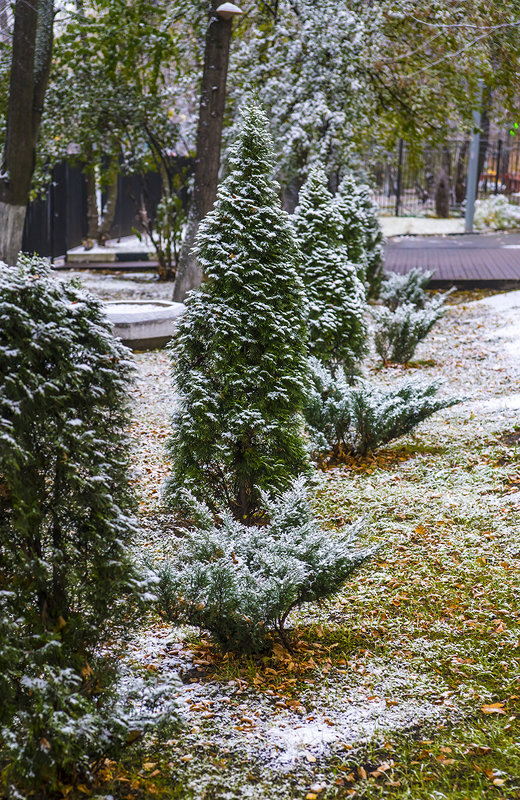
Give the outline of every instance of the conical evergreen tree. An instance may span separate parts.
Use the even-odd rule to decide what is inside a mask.
[[[377,213],[377,206],[374,201],[369,186],[358,181],[352,173],[348,173],[342,180],[335,198],[335,206],[341,218],[341,233],[342,241],[346,246],[350,260],[357,265],[359,277],[364,281],[368,297],[377,297],[383,274],[383,236]]]
[[[130,420],[128,399],[133,367],[128,352],[113,336],[100,302],[73,283],[58,282],[43,259],[22,257],[16,267],[0,266],[0,698],[0,796],[18,797],[55,797],[66,782],[88,776],[91,763],[126,734],[119,715],[112,707],[111,694],[117,677],[114,640],[117,627],[128,629],[132,617],[129,596],[140,594],[138,577],[129,552],[136,528],[132,513],[135,502],[129,479],[128,440],[124,432]]]
[[[366,337],[365,307],[366,303],[364,286],[357,274],[357,268],[349,258],[348,249],[342,241],[342,219],[338,212],[332,195],[327,187],[327,179],[322,168],[314,167],[301,191],[299,203],[294,216],[294,223],[300,247],[304,255],[303,275],[308,301],[308,322],[311,353],[330,366],[341,363],[349,369],[364,352]]]
[[[259,504],[259,490],[283,490],[307,464],[300,411],[304,402],[307,376],[303,287],[298,274],[300,256],[292,227],[280,204],[273,179],[274,157],[267,119],[257,106],[246,108],[240,133],[230,153],[228,177],[220,185],[215,206],[201,224],[196,245],[200,264],[206,278],[199,292],[188,297],[187,311],[172,345],[173,373],[179,395],[179,405],[173,421],[173,435],[168,445],[174,469],[165,491],[175,505],[182,502],[182,489],[188,489],[213,509],[229,507],[237,518],[251,520]]]

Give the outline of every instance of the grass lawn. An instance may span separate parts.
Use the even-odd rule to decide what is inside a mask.
[[[272,656],[255,659],[224,657],[195,630],[178,631],[151,617],[130,647],[129,666],[168,683],[179,698],[180,729],[141,743],[122,764],[106,762],[100,772],[98,796],[118,798],[426,798],[520,798],[520,614],[518,605],[520,550],[520,404],[513,399],[520,390],[520,362],[494,334],[504,321],[470,295],[455,295],[445,317],[418,352],[415,367],[379,369],[375,358],[367,362],[366,373],[387,384],[413,375],[447,379],[442,391],[469,399],[420,425],[416,432],[368,458],[336,465],[319,474],[315,503],[324,525],[330,528],[364,517],[366,540],[382,545],[377,558],[365,565],[334,601],[292,617],[293,654],[276,644]],[[168,557],[175,523],[161,507],[160,485],[168,469],[162,452],[173,402],[167,359],[162,352],[137,355],[140,379],[135,391],[138,411],[133,431],[143,536],[138,548],[153,557]]]

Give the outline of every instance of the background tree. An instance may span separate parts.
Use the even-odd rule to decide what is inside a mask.
[[[52,0],[38,0],[37,4],[24,0],[16,0],[14,7],[14,23],[12,40],[8,97],[4,105],[6,109],[6,124],[0,180],[0,259],[13,265],[21,248],[26,209],[35,163],[35,155],[50,67],[52,50],[54,9]],[[2,40],[2,49],[9,46]]]
[[[299,413],[304,401],[307,371],[303,289],[298,273],[300,257],[290,221],[280,208],[277,187],[272,181],[274,155],[265,115],[255,106],[245,111],[240,134],[230,153],[230,173],[220,186],[214,208],[201,224],[197,240],[197,257],[207,278],[199,291],[188,298],[186,313],[179,326],[172,351],[174,380],[180,397],[169,448],[174,468],[166,490],[173,505],[181,505],[186,488],[214,510],[228,507],[237,518],[250,522],[260,505],[259,489],[276,491],[286,488],[294,476],[307,467]]]
[[[368,126],[372,102],[370,87],[361,78],[367,46],[367,31],[365,19],[357,4],[327,0],[318,4],[310,0],[302,0],[298,3],[282,0],[277,6],[277,15],[258,12],[232,59],[231,76],[231,94],[235,102],[241,102],[244,95],[255,91],[268,116],[279,155],[277,162],[277,173],[283,188],[284,206],[289,212],[295,209],[298,191],[307,173],[308,165],[318,161],[323,164],[335,190],[339,181],[337,174],[350,161]]]
[[[88,239],[104,244],[112,226],[117,198],[118,175],[122,172],[145,172],[151,169],[161,173],[164,194],[167,198],[174,194],[169,155],[178,144],[179,126],[175,123],[176,107],[173,94],[167,83],[168,67],[176,62],[175,38],[166,3],[149,0],[86,0],[78,4],[61,26],[56,43],[39,155],[40,183],[45,184],[55,163],[71,157],[83,166],[87,187],[88,211]],[[101,188],[105,196],[104,208],[98,208],[98,192]],[[136,213],[142,204],[142,198],[136,198]]]
[[[248,17],[249,30],[241,29],[240,45],[232,56],[230,75],[230,95],[233,104],[254,90],[268,113],[279,152],[278,173],[284,192],[284,206],[292,211],[309,165],[318,160],[323,161],[333,192],[347,167],[355,167],[367,150],[391,150],[402,137],[418,155],[426,145],[442,144],[453,129],[470,130],[479,78],[492,90],[495,117],[516,114],[520,83],[517,66],[519,47],[519,0],[489,6],[482,0],[439,0],[418,6],[415,0],[385,0],[381,3],[326,0],[318,4],[308,0],[279,0],[276,16],[260,10],[269,4],[264,4]]]

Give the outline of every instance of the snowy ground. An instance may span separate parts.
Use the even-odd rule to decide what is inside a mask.
[[[219,798],[380,797],[379,790],[405,797],[453,797],[442,793],[399,794],[408,777],[402,760],[407,741],[418,741],[427,754],[440,736],[440,751],[432,751],[433,769],[454,769],[458,759],[445,756],[447,731],[487,705],[514,703],[483,678],[507,661],[518,675],[518,664],[511,656],[520,632],[511,609],[511,569],[518,573],[520,496],[515,439],[520,405],[520,291],[476,300],[477,295],[457,295],[439,325],[417,352],[415,365],[381,370],[374,356],[367,360],[366,371],[374,380],[391,383],[414,374],[423,378],[444,377],[443,392],[467,398],[466,402],[441,413],[373,458],[324,472],[316,508],[328,525],[365,516],[368,539],[383,544],[381,559],[361,571],[336,601],[308,609],[292,619],[297,644],[294,656],[277,647],[272,657],[258,660],[224,658],[194,631],[178,631],[154,620],[132,642],[128,663],[141,674],[144,670],[170,685],[179,699],[182,733],[152,749],[149,772],[144,796]],[[138,380],[134,392],[137,413],[131,430],[143,532],[138,551],[166,558],[176,521],[161,506],[160,486],[169,470],[164,451],[174,399],[165,352],[136,353]],[[106,299],[166,297],[171,288],[141,276],[129,279],[87,275],[86,283]],[[485,786],[466,797],[487,797],[487,786],[497,787],[506,780],[486,765],[472,777]]]
[[[384,235],[387,238],[395,236],[412,235],[437,235],[460,234],[464,233],[464,219],[459,217],[446,219],[442,219],[423,217],[391,217],[381,216],[380,221]]]

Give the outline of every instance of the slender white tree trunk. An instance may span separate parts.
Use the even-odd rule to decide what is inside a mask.
[[[14,205],[0,201],[0,260],[10,265],[14,265],[22,246],[22,240],[26,211],[26,205]]]

